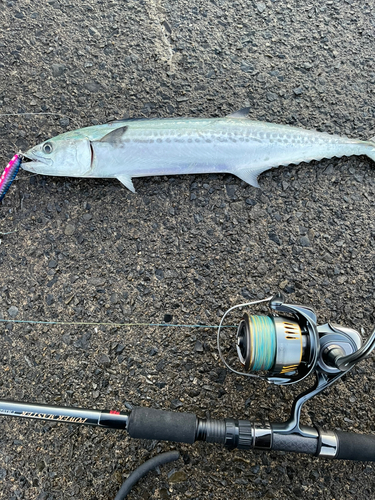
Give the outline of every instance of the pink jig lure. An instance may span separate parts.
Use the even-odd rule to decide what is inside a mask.
[[[9,162],[4,171],[0,179],[0,201],[3,199],[9,188],[16,176],[20,167],[22,161],[22,157],[20,154],[16,154]]]

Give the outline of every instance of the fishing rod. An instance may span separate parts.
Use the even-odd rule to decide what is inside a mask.
[[[228,418],[220,420],[201,418],[192,413],[167,411],[145,407],[135,407],[130,411],[85,409],[73,407],[63,407],[4,400],[0,400],[0,415],[124,430],[133,438],[176,442],[192,444],[196,441],[206,441],[244,450],[272,450],[311,454],[319,457],[365,461],[375,461],[375,436],[327,430],[301,425],[300,418],[302,405],[336,382],[359,362],[368,357],[375,346],[375,330],[364,345],[360,334],[355,329],[328,323],[318,326],[316,313],[309,307],[285,303],[283,296],[278,294],[268,299],[236,306],[228,310],[222,318],[218,331],[217,339],[220,358],[231,371],[249,377],[255,377],[277,385],[289,385],[297,383],[312,375],[316,378],[312,387],[297,396],[293,403],[290,417],[286,422],[263,424],[242,419]],[[234,309],[268,301],[269,315],[250,315],[246,312],[240,322],[231,346],[223,346],[221,331],[224,318]],[[233,344],[244,371],[237,371],[227,360],[233,351]]]

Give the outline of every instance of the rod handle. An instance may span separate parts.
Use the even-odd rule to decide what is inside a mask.
[[[340,459],[362,461],[375,461],[375,436],[344,432],[340,431],[335,431],[338,442],[338,450],[335,458]]]
[[[161,440],[186,443],[191,444],[195,442],[197,423],[196,415],[191,413],[183,413],[167,411],[144,407],[134,407],[129,417],[127,428],[130,437],[140,439]]]

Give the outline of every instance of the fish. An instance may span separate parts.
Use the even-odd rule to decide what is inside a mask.
[[[3,199],[8,190],[10,186],[14,180],[19,170],[22,160],[22,156],[19,154],[15,154],[9,162],[5,168],[3,173],[0,178],[0,201]]]
[[[375,161],[375,138],[368,141],[359,140],[297,127],[250,120],[247,116],[250,108],[244,108],[225,117],[217,118],[186,118],[126,119],[66,132],[29,149],[24,155],[29,161],[23,163],[22,168],[35,174],[92,178],[116,178],[131,191],[135,192],[132,178],[165,175],[227,173],[234,175],[252,186],[259,187],[258,175],[271,168],[326,158],[359,155],[365,155]]]

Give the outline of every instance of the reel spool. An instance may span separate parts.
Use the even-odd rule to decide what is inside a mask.
[[[308,336],[303,334],[300,326],[297,321],[283,317],[256,316],[245,313],[243,318],[239,325],[237,332],[237,351],[240,361],[244,366],[246,371],[256,372],[265,370],[270,371],[274,374],[281,374],[294,373],[298,368],[307,352]]]
[[[363,356],[361,351],[362,341],[360,334],[353,329],[330,324],[318,325],[315,311],[305,306],[284,303],[284,298],[280,293],[271,298],[247,304],[241,304],[228,310],[223,317],[218,330],[218,348],[220,357],[226,366],[233,372],[250,377],[262,378],[274,384],[283,385],[293,384],[302,380],[315,371],[332,377],[342,373],[355,363]],[[233,309],[267,301],[273,313],[269,315],[249,315],[245,313],[237,329],[236,342],[237,356],[246,371],[242,372],[236,370],[228,364],[223,355],[220,344],[220,332],[222,323],[226,315]]]

